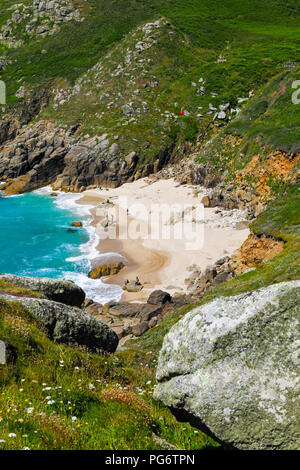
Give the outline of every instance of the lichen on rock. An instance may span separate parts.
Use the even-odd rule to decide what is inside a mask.
[[[220,298],[194,309],[172,328],[165,338],[160,356],[157,372],[158,385],[155,392],[155,397],[171,408],[179,418],[187,420],[199,428],[208,432],[225,445],[241,449],[299,449],[300,444],[299,427],[299,415],[300,369],[299,365],[300,323],[300,281],[292,281],[271,286],[234,297]]]

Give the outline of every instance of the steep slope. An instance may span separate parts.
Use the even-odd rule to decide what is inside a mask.
[[[57,15],[58,26],[40,33],[34,27],[29,34],[23,34],[25,24],[19,19],[11,1],[2,6],[3,24],[12,21],[10,37],[22,42],[17,50],[2,39],[3,67],[1,75],[7,86],[7,106],[4,111],[7,120],[11,112],[24,124],[33,119],[52,119],[57,132],[62,127],[71,127],[75,138],[81,141],[86,137],[107,135],[111,146],[115,142],[116,160],[122,161],[132,150],[138,154],[140,171],[134,173],[136,177],[155,171],[183,150],[191,142],[205,143],[221,128],[236,117],[243,106],[272,77],[281,73],[284,67],[294,67],[294,74],[297,79],[299,6],[296,1],[289,1],[287,5],[275,0],[237,2],[233,0],[208,2],[207,0],[182,2],[120,1],[60,1],[49,3],[46,11],[44,1],[26,2],[26,22],[32,22],[32,9],[39,10],[36,25],[48,21],[52,13]],[[286,130],[291,122],[291,114],[286,112],[285,137],[280,137],[283,128],[269,126],[273,144],[292,141]],[[299,118],[299,107],[293,106],[293,121]],[[256,113],[262,111],[264,105],[260,103]],[[21,17],[25,16],[22,7],[18,7]],[[268,125],[266,119],[262,124],[267,132]],[[87,185],[100,183],[89,179]],[[251,137],[260,130],[254,128]],[[127,172],[122,181],[130,176]]]

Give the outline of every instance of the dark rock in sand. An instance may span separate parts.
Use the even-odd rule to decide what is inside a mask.
[[[161,290],[154,290],[150,295],[147,301],[148,304],[158,305],[159,304],[164,304],[167,302],[171,302],[172,299],[170,294]]]
[[[137,285],[135,281],[130,281],[130,282],[126,284],[123,286],[123,290],[125,290],[129,292],[138,292],[142,290],[144,285],[138,284]]]

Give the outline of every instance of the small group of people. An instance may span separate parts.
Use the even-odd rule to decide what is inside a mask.
[[[114,221],[114,217],[115,216],[111,215],[111,222],[113,225]],[[108,223],[109,221],[109,216],[110,215],[106,214],[106,219]]]
[[[138,276],[136,276],[135,284],[136,286],[140,286],[142,285],[140,281]],[[125,285],[130,284],[131,280],[130,282],[128,279],[125,281]]]

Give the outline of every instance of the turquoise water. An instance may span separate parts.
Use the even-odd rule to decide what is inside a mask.
[[[91,259],[101,256],[97,250],[98,240],[95,229],[89,225],[90,215],[88,206],[77,205],[76,201],[81,195],[59,193],[58,197],[50,197],[48,188],[37,191],[19,196],[7,197],[0,197],[0,254],[0,272],[15,274],[23,276],[61,278],[72,280],[85,290],[87,297],[103,304],[112,300],[119,301],[122,294],[121,287],[105,283],[101,279],[93,280],[88,278],[88,274],[91,268]],[[74,220],[82,220],[85,227],[79,228],[70,227]]]
[[[0,237],[1,254],[0,261],[0,272],[31,276],[59,278],[64,277],[65,272],[83,273],[89,270],[89,260],[68,260],[81,255],[81,246],[89,241],[88,231],[82,228],[70,231],[72,221],[76,220],[76,214],[58,207],[53,198],[46,195],[31,193],[16,197],[0,198],[0,224],[1,228]]]

